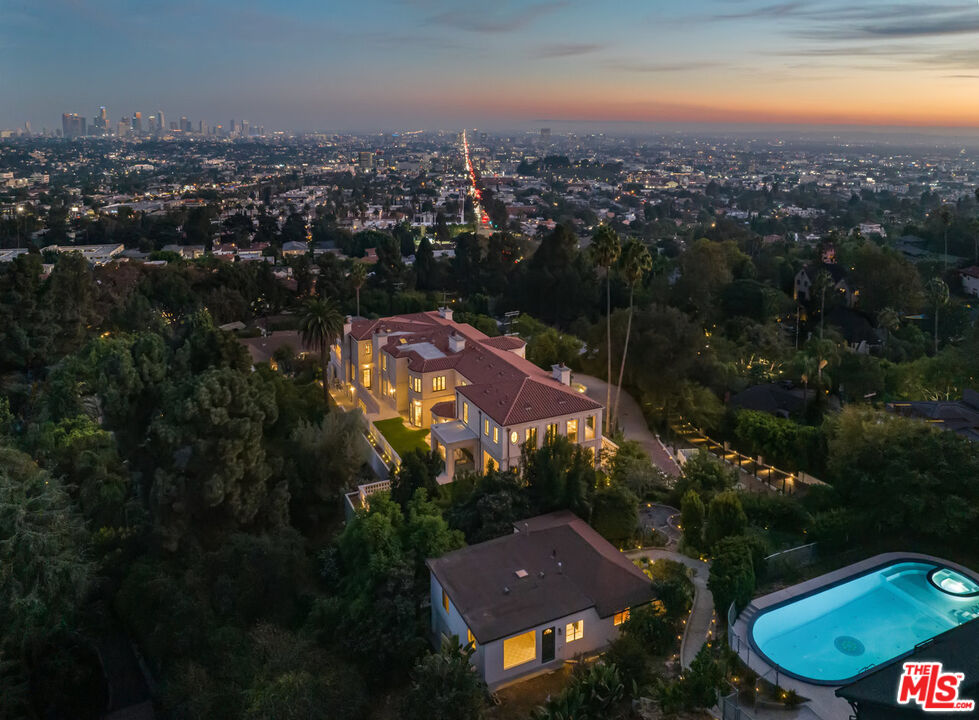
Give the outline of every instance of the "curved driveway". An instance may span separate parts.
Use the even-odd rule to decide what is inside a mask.
[[[707,586],[709,575],[709,564],[674,551],[651,548],[625,553],[632,559],[644,557],[652,561],[661,560],[671,560],[681,563],[693,571],[691,579],[695,590],[693,605],[685,626],[680,651],[681,664],[683,668],[688,668],[707,639],[712,629],[714,613],[714,603],[712,594]]]

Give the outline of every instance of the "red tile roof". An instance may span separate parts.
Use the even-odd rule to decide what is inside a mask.
[[[431,409],[431,414],[444,418],[455,418],[456,414],[456,403],[451,400],[434,404]]]
[[[377,332],[401,334],[389,339],[383,349],[394,357],[408,357],[408,368],[414,372],[429,372],[454,368],[472,384],[456,388],[458,393],[468,398],[495,421],[503,426],[599,409],[601,405],[554,379],[552,375],[511,351],[526,345],[520,338],[506,337],[490,338],[472,326],[444,319],[436,312],[403,315],[375,320],[361,320],[354,323],[351,334],[362,341]],[[444,353],[444,357],[426,358],[407,345],[428,342]],[[460,352],[451,353],[449,342],[452,335],[461,336],[466,343]]]

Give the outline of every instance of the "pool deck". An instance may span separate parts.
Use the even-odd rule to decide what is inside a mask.
[[[971,578],[976,578],[976,573],[968,568],[930,555],[894,552],[881,554],[818,577],[755,599],[740,613],[731,629],[729,638],[732,648],[751,669],[770,682],[776,682],[784,688],[794,690],[811,701],[805,704],[822,720],[849,720],[853,712],[847,702],[835,696],[835,691],[839,686],[817,685],[783,675],[765,659],[757,654],[749,640],[749,628],[755,617],[762,612],[782,603],[839,583],[878,567],[902,561],[922,561],[952,568]]]

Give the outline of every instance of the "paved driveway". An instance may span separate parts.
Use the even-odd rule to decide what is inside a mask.
[[[650,431],[639,405],[624,389],[620,398],[620,410],[618,414],[618,422],[626,439],[637,441],[649,455],[654,465],[667,475],[673,477],[679,476],[680,468],[657,436]],[[591,399],[605,406],[607,384],[604,380],[583,374],[575,373],[572,381],[583,384],[586,388],[586,395]],[[615,386],[612,386],[612,403],[615,398]]]

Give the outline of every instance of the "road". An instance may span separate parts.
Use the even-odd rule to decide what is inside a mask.
[[[666,537],[667,541],[666,549],[671,549],[677,547],[682,536],[682,531],[677,527],[676,522],[680,511],[667,505],[657,504],[650,504],[641,507],[639,520],[643,528],[654,529],[659,533]]]
[[[488,232],[489,220],[488,216],[484,211],[481,204],[482,198],[481,192],[476,185],[476,178],[474,168],[471,160],[466,130],[463,130],[462,138],[465,163],[470,182],[470,186],[469,193],[473,200],[474,213],[476,220],[477,232]]]
[[[712,631],[714,622],[714,604],[713,597],[707,585],[709,577],[709,565],[705,562],[695,559],[674,551],[650,548],[626,553],[632,559],[643,557],[653,561],[660,560],[670,560],[681,563],[693,571],[691,579],[694,586],[694,600],[690,615],[686,623],[681,644],[680,656],[682,668],[689,668],[692,662]]]
[[[633,397],[623,390],[620,400],[620,410],[618,416],[619,425],[626,439],[638,442],[650,457],[654,465],[668,476],[677,477],[680,473],[680,468],[658,437],[650,431],[640,407]],[[604,380],[575,372],[574,381],[583,384],[586,388],[586,396],[605,406],[607,384]],[[615,395],[615,386],[612,390],[613,403]]]

